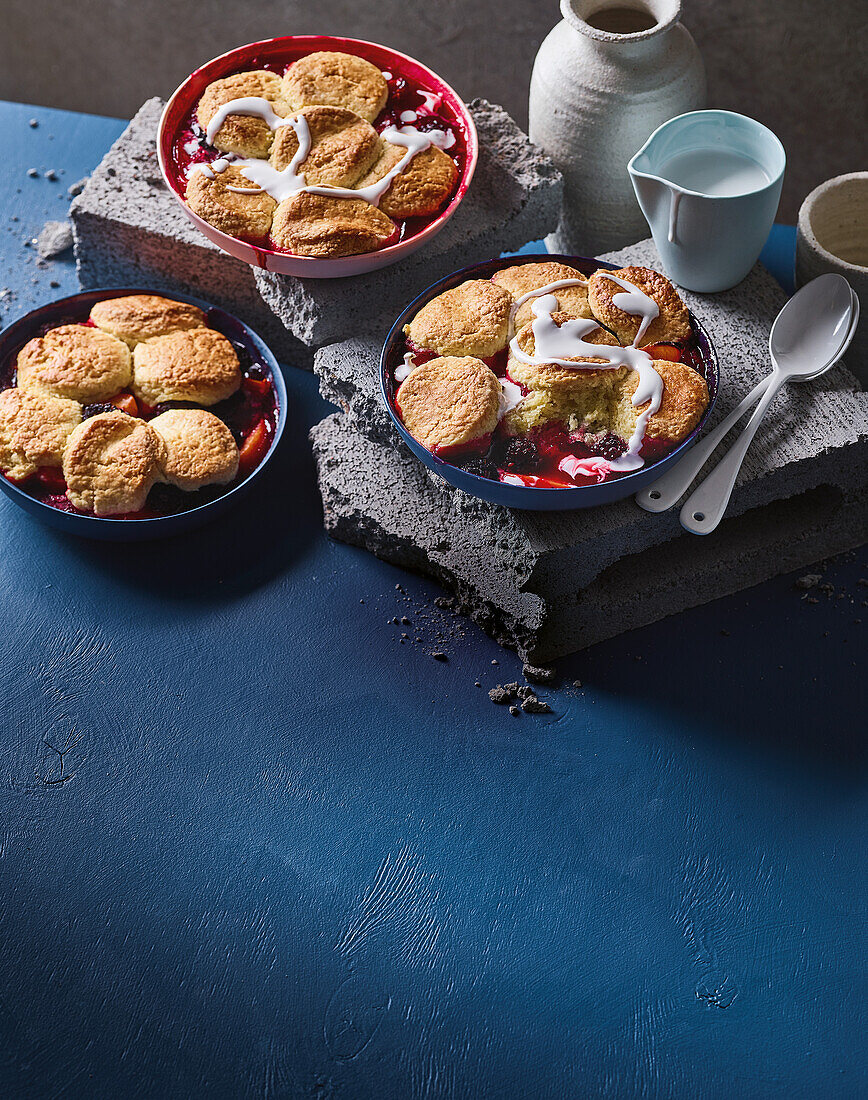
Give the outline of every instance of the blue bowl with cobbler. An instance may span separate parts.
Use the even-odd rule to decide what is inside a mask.
[[[241,320],[207,302],[180,294],[113,288],[91,290],[50,303],[27,314],[0,334],[0,490],[34,517],[60,530],[102,540],[131,541],[158,538],[194,528],[219,515],[245,494],[275,452],[286,421],[286,387],[276,360],[264,342]]]
[[[547,254],[521,255],[468,266],[435,283],[410,303],[394,324],[384,344],[380,365],[382,395],[400,438],[430,470],[473,497],[516,509],[571,510],[614,502],[632,495],[677,462],[707,424],[719,387],[719,365],[708,334],[666,277],[646,267],[621,268],[590,258]]]

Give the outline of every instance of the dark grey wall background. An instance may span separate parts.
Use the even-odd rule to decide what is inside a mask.
[[[339,33],[373,39],[417,56],[437,70],[467,98],[481,95],[503,104],[525,127],[530,70],[539,42],[560,17],[557,0],[239,0],[82,0],[65,5],[53,0],[0,0],[0,97],[114,116],[130,116],[147,96],[169,94],[193,67],[242,42],[288,33]],[[710,105],[735,109],[759,118],[778,133],[788,150],[789,167],[780,217],[793,222],[801,199],[820,181],[841,172],[868,168],[866,124],[868,117],[868,0],[685,0],[683,20],[702,49],[709,75]]]

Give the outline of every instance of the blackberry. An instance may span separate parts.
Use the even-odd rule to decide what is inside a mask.
[[[597,440],[593,447],[594,453],[602,457],[610,460],[614,460],[620,457],[627,449],[627,443],[620,437],[610,432]]]
[[[539,452],[535,442],[525,437],[519,436],[510,440],[506,447],[504,455],[504,467],[508,470],[520,469],[527,471],[535,466],[539,459]]]
[[[478,456],[467,460],[461,464],[461,468],[467,472],[482,477],[493,480],[498,480],[497,470],[491,461],[486,456]]]
[[[115,406],[107,402],[101,403],[93,403],[85,406],[82,411],[82,420],[86,420],[99,414],[109,412],[118,411]]]
[[[414,124],[415,128],[422,132],[429,132],[433,130],[442,130],[448,133],[450,128],[448,123],[443,119],[435,115],[425,116],[418,119]]]
[[[183,409],[193,409],[200,408],[194,402],[186,401],[168,401],[159,403],[153,407],[153,416],[158,416],[168,411]]]

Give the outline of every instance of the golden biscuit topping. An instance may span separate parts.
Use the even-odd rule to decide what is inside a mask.
[[[193,491],[210,484],[225,484],[233,480],[238,471],[239,451],[231,432],[224,422],[213,414],[201,409],[179,409],[165,412],[150,421],[150,425],[161,437],[166,445],[166,456],[161,466],[163,479],[185,491]]]
[[[245,477],[259,465],[270,448],[280,419],[275,386],[255,354],[243,376],[235,347],[223,334],[208,327],[206,313],[198,307],[153,294],[129,294],[105,299],[92,307],[90,324],[58,326],[26,344],[17,361],[24,387],[12,385],[0,390],[0,474],[22,485],[24,493],[53,508],[83,510],[100,516],[139,513],[151,488],[159,481],[174,488],[159,488],[148,502],[149,515],[173,515],[189,508],[176,491],[192,492],[206,486],[223,486],[234,480],[241,467]],[[53,396],[43,385],[59,381],[84,393],[101,367],[100,348],[110,347],[126,365],[131,355],[126,341],[133,345],[138,377],[133,395],[133,372],[126,366],[126,385],[118,390],[113,382],[111,398],[77,400]],[[232,396],[243,382],[243,393],[215,414],[202,408],[165,408],[166,401],[211,406]],[[4,380],[13,381],[11,361],[2,365]]]
[[[132,389],[134,394],[152,406],[165,401],[189,401],[204,405],[213,405],[231,396],[241,385],[241,371],[237,354],[225,336],[211,329],[205,328],[176,332],[137,344],[134,350]]]
[[[453,449],[478,439],[493,431],[498,421],[501,396],[500,383],[492,371],[476,357],[438,357],[416,368],[400,386],[395,399],[405,425],[412,436],[430,450]]]
[[[63,458],[63,471],[67,486],[67,497],[76,508],[102,516],[137,512],[143,508],[148,494],[157,479],[166,456],[166,446],[155,430],[146,422],[118,411],[99,414],[81,423],[71,434]]]
[[[35,474],[40,467],[61,467],[65,447],[72,431],[81,422],[81,407],[77,402],[40,393],[28,393],[15,387],[0,392],[0,467],[11,480],[23,480]]]
[[[452,158],[434,145],[414,157],[406,168],[396,176],[380,201],[379,208],[391,217],[401,219],[435,214],[443,205],[453,190],[458,178],[458,170]],[[359,181],[358,187],[362,188],[380,180],[400,162],[406,150],[383,140],[381,150],[377,160],[367,175]]]
[[[40,392],[85,403],[99,401],[112,396],[129,384],[131,361],[128,346],[116,337],[93,327],[75,324],[59,326],[28,342],[18,355],[17,372],[19,388],[29,392]]]
[[[157,295],[138,294],[106,299],[95,304],[91,310],[90,319],[100,329],[122,340],[131,347],[140,341],[184,329],[205,327],[205,315],[201,309],[194,305],[165,298]]]
[[[508,292],[488,280],[470,280],[438,296],[424,306],[404,330],[417,347],[431,349],[442,355],[467,355],[483,358],[490,357],[507,345],[510,311],[512,299]]]
[[[616,334],[624,346],[631,344],[639,331],[642,322],[639,316],[626,312],[614,299],[624,295],[624,289],[609,276],[615,276],[630,283],[654,302],[659,310],[659,316],[650,322],[643,335],[641,342],[643,346],[661,342],[681,341],[687,338],[691,332],[689,312],[672,284],[664,275],[644,267],[629,267],[611,272],[599,271],[590,276],[588,290],[588,300],[594,316]]]
[[[255,185],[233,164],[224,171],[210,176],[201,171],[194,171],[187,184],[186,199],[191,209],[215,228],[229,235],[254,240],[262,240],[269,236],[277,204],[273,198],[263,191],[255,192]]]
[[[327,196],[300,192],[280,204],[275,215],[272,228],[272,237],[278,245],[298,255],[324,258],[353,255],[370,251],[379,247],[395,234],[396,228],[393,222],[377,208],[361,199],[332,198]]]
[[[303,109],[298,114],[306,120],[310,136],[310,149],[303,163],[305,181],[309,184],[353,187],[370,167],[379,153],[380,139],[372,126],[353,112],[342,108],[317,106]],[[277,130],[270,158],[272,165],[280,171],[289,166],[299,149],[299,138],[294,127],[286,126]]]
[[[460,141],[455,126],[441,106],[441,97],[420,87],[421,101],[413,111],[396,108],[381,123],[380,133],[371,125],[386,108],[390,87],[378,68],[363,58],[340,52],[316,52],[293,62],[281,78],[265,70],[237,73],[210,83],[198,104],[192,146],[187,134],[176,152],[185,169],[184,198],[192,213],[223,233],[316,259],[354,255],[380,249],[399,240],[392,218],[402,221],[436,215],[448,202],[459,179],[459,168],[448,151]],[[202,160],[197,148],[210,146],[224,155]],[[377,213],[345,205],[357,198]],[[412,81],[401,95],[413,95]],[[410,225],[410,235],[420,232],[420,226]]]
[[[281,79],[277,74],[264,70],[255,70],[236,74],[220,79],[209,84],[199,102],[197,116],[200,125],[205,129],[220,107],[237,99],[258,98],[266,100],[275,113],[282,116],[287,113],[287,106],[283,100]],[[214,137],[214,147],[225,153],[231,153],[246,157],[267,157],[271,147],[273,134],[270,128],[262,119],[240,114],[229,114]]]
[[[579,285],[559,287],[551,292],[557,299],[559,312],[575,318],[588,318],[592,316],[588,302],[588,280],[580,271],[561,263],[552,261],[530,263],[507,267],[495,273],[491,280],[510,293],[516,301],[528,294],[550,285],[575,280]],[[533,299],[530,299],[518,308],[514,318],[514,327],[517,332],[533,320]]]
[[[388,95],[388,84],[379,69],[363,58],[340,52],[315,52],[294,62],[287,71],[283,79],[282,93],[291,111],[314,105],[323,105],[347,108],[369,122],[373,122],[384,108]]]
[[[511,348],[508,364],[508,373],[513,380],[529,389],[577,389],[590,384],[603,376],[607,383],[613,372],[612,368],[583,369],[579,370],[555,364],[526,363],[516,357]],[[515,343],[519,350],[529,357],[536,357],[536,345],[531,321],[515,336]],[[599,327],[584,336],[584,343],[609,346],[619,346],[616,338],[605,329]],[[604,364],[606,360],[588,355],[571,357],[571,361]],[[569,314],[559,311],[552,314],[553,321],[559,327],[572,319]]]
[[[697,355],[696,348],[673,346],[693,336],[689,313],[667,279],[645,268],[627,269],[608,276],[602,269],[589,280],[569,265],[552,260],[509,265],[494,273],[490,280],[470,280],[427,301],[404,328],[408,350],[393,366],[396,408],[409,432],[433,452],[458,450],[454,464],[486,478],[544,488],[570,487],[631,473],[666,453],[695,430],[709,404],[709,391],[704,377],[682,358]],[[467,349],[483,349],[491,370]],[[444,357],[425,362],[426,350],[437,351]],[[498,326],[511,317],[507,339]],[[621,344],[621,333],[632,342]]]

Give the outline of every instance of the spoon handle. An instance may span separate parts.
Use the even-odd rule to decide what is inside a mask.
[[[762,419],[785,380],[780,372],[775,370],[768,381],[766,390],[743,432],[718,464],[685,501],[679,516],[682,528],[695,534],[709,534],[717,527],[727,506],[738,474],[746,453]]]
[[[670,509],[687,490],[712,453],[735,424],[759,399],[767,388],[772,375],[768,375],[759,382],[712,432],[698,441],[675,466],[650,485],[635,495],[635,502],[646,511],[657,513]]]

